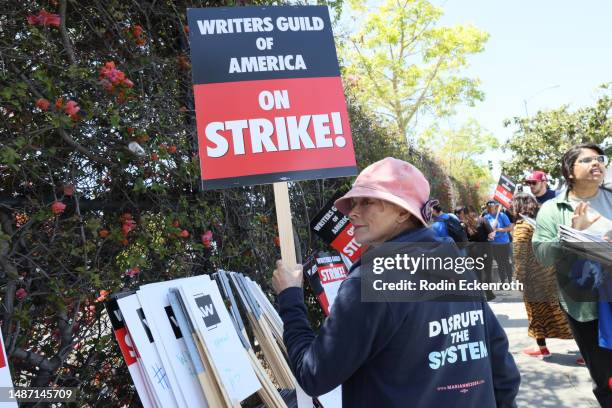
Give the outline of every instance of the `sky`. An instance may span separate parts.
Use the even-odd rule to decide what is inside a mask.
[[[481,89],[485,94],[485,100],[474,107],[460,106],[456,115],[441,122],[442,127],[458,128],[470,118],[474,118],[503,143],[512,135],[513,129],[502,126],[504,119],[518,116],[533,115],[539,110],[553,109],[566,104],[572,109],[593,104],[597,99],[597,88],[601,83],[612,82],[612,0],[514,0],[510,1],[492,0],[430,0],[444,10],[440,25],[449,25],[470,23],[489,33],[490,37],[483,52],[469,57],[470,67],[464,70],[464,75],[481,78]],[[500,177],[499,159],[507,158],[510,154],[496,151],[484,155],[483,160],[492,160],[494,164],[494,178]]]
[[[496,0],[447,0],[434,2],[443,8],[445,14],[441,21],[443,25],[470,23],[488,32],[490,36],[483,52],[470,58],[471,66],[464,72],[468,75],[479,77],[482,82],[481,88],[485,94],[485,100],[473,108],[460,107],[456,116],[448,120],[452,126],[460,124],[470,117],[475,118],[502,142],[512,135],[513,129],[502,126],[504,119],[516,116],[533,115],[539,110],[553,109],[568,104],[572,110],[583,106],[592,105],[597,99],[597,87],[603,83],[612,81],[612,1],[606,0],[529,0],[500,1]],[[494,176],[499,176],[499,159],[508,156],[496,151],[488,155],[487,159],[492,159],[495,166]]]

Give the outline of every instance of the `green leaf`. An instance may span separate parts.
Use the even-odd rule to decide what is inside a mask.
[[[5,86],[0,92],[0,97],[1,95],[3,99],[7,101],[10,100],[13,94],[13,91],[11,87]]]
[[[115,114],[111,116],[110,121],[112,126],[116,128],[118,128],[120,124],[120,117],[117,115]]]
[[[144,184],[144,180],[140,177],[136,180],[133,190],[133,191],[137,193],[141,193],[147,190]]]
[[[14,145],[19,149],[23,148],[26,144],[27,143],[24,137],[20,136],[14,141]]]
[[[17,170],[16,164],[19,160],[21,156],[11,147],[7,146],[0,150],[0,161],[1,163],[10,167]]]

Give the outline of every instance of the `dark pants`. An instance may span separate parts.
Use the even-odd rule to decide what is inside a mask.
[[[511,243],[506,243],[502,244],[491,244],[493,258],[494,258],[498,266],[498,274],[501,282],[507,281],[509,284],[512,280],[512,269],[510,264],[511,248]]]
[[[587,322],[580,322],[574,319],[566,313],[572,333],[588,369],[591,377],[595,383],[593,391],[600,405],[604,408],[612,408],[612,350],[604,348],[598,346],[598,320]]]
[[[489,243],[485,243],[477,242],[469,248],[468,255],[474,259],[479,258],[483,258],[484,268],[477,273],[478,278],[481,282],[492,283],[492,257],[493,259],[491,248],[492,245]],[[485,291],[486,299],[491,300],[495,298],[493,291],[489,289],[490,290]]]

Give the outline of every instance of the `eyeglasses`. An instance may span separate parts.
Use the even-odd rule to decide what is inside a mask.
[[[608,163],[608,157],[604,155],[599,155],[595,156],[587,157],[577,160],[577,163],[586,164],[588,164],[587,165],[591,163],[595,160],[599,163],[605,165],[609,164]]]
[[[524,183],[525,185],[532,186],[537,184],[541,181],[525,181]]]

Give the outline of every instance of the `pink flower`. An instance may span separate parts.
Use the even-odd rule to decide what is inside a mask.
[[[59,27],[60,23],[60,16],[57,14],[49,13],[43,9],[39,11],[38,15],[31,15],[27,16],[27,20],[29,25],[35,25],[52,26]]]
[[[101,75],[108,79],[112,84],[116,84],[120,82],[125,78],[125,74],[121,71],[116,68],[114,62],[107,62],[101,70]]]
[[[100,80],[100,83],[104,89],[108,92],[112,92],[114,88],[113,84],[108,80],[107,79],[104,79]]]
[[[128,234],[135,229],[137,224],[134,220],[130,219],[127,219],[123,222],[122,227],[122,233],[126,238]]]
[[[201,236],[201,240],[203,244],[206,248],[210,248],[212,244],[213,233],[209,230],[208,230],[203,234]]]
[[[80,110],[80,108],[76,102],[71,100],[69,101],[68,101],[64,107],[64,112],[70,116],[73,119],[77,118],[77,114]]]
[[[59,201],[54,201],[51,207],[52,212],[56,215],[63,213],[66,207],[66,205]]]
[[[109,73],[108,78],[113,84],[118,84],[122,82],[125,78],[125,74],[121,71],[116,69]]]
[[[95,302],[101,302],[107,299],[107,297],[109,293],[107,290],[100,290],[99,292],[99,296],[96,300]]]
[[[132,33],[134,36],[135,37],[139,37],[142,35],[142,31],[143,31],[141,26],[137,24],[135,25],[134,25],[132,29]]]
[[[50,103],[47,99],[41,98],[39,98],[36,102],[36,106],[40,109],[44,111],[46,111],[49,109]]]
[[[108,61],[100,70],[100,79],[101,83],[105,90],[109,92],[113,91],[115,86],[123,86],[127,88],[131,88],[135,85],[131,80],[126,77],[125,73],[118,69],[113,61]],[[122,95],[120,90],[118,98],[123,99]]]
[[[21,288],[16,290],[15,295],[18,300],[23,300],[27,295],[27,291],[23,288]]]
[[[105,64],[100,70],[100,75],[105,76],[107,76],[109,72],[110,72],[115,69],[115,63],[112,61],[106,63]]]
[[[138,267],[133,267],[135,268],[131,268],[126,271],[125,275],[131,278],[140,273],[140,268]]]
[[[112,61],[106,63],[100,70],[100,76],[104,77],[110,81],[114,85],[118,84],[125,79],[125,74],[121,71],[117,69],[114,62]]]

